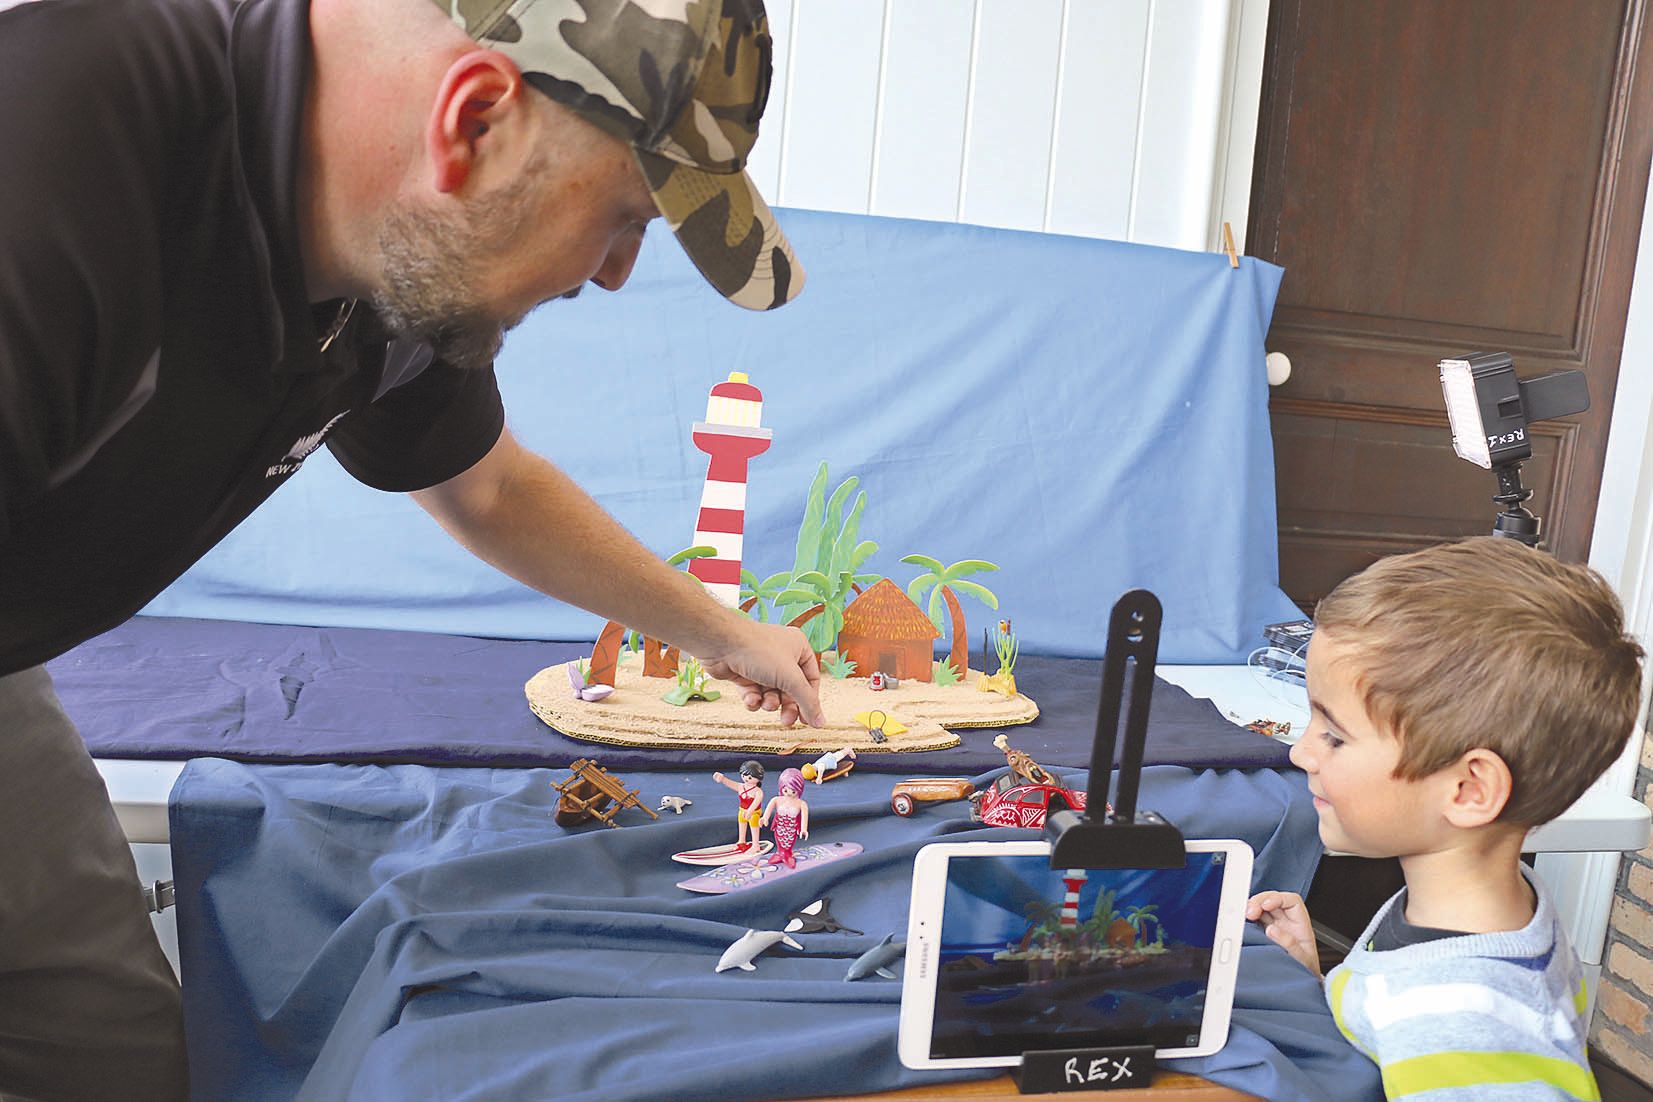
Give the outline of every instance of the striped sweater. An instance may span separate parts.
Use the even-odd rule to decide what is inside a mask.
[[[1585,989],[1579,964],[1542,884],[1523,866],[1538,899],[1533,919],[1518,931],[1455,936],[1385,951],[1370,949],[1373,933],[1404,892],[1389,900],[1373,919],[1346,960],[1327,976],[1326,993],[1336,1024],[1349,1041],[1379,1065],[1387,1098],[1442,1102],[1548,1099],[1598,1100],[1600,1095],[1585,1055]]]

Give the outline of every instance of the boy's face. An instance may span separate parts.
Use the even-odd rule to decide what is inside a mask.
[[[1412,782],[1394,777],[1401,745],[1392,732],[1376,725],[1367,713],[1357,680],[1358,667],[1347,648],[1322,629],[1314,631],[1307,657],[1307,683],[1312,719],[1302,739],[1291,748],[1291,760],[1306,772],[1319,817],[1320,839],[1331,850],[1371,857],[1405,856],[1432,851],[1444,841],[1438,794],[1430,776]]]

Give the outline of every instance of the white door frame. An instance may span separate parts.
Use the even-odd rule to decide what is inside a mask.
[[[1643,200],[1643,218],[1589,562],[1615,587],[1625,606],[1629,630],[1649,649],[1653,651],[1653,437],[1648,428],[1653,416],[1653,218],[1647,204],[1653,193],[1653,185]],[[1536,865],[1554,897],[1561,918],[1587,971],[1592,1009],[1621,859],[1619,852],[1540,854]],[[1619,758],[1598,783],[1598,788],[1630,796],[1637,773],[1642,744],[1639,729]],[[1648,684],[1644,674],[1642,714],[1645,718]]]

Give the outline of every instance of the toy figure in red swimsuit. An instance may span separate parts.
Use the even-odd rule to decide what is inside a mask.
[[[808,804],[801,798],[805,788],[805,778],[799,770],[790,767],[781,774],[778,786],[779,794],[771,800],[763,815],[763,823],[768,825],[772,817],[776,851],[769,859],[770,864],[783,864],[789,868],[795,868],[794,846],[799,839],[808,839]]]
[[[741,765],[739,772],[740,779],[738,783],[719,772],[714,772],[712,779],[736,792],[739,802],[737,814],[738,829],[737,844],[739,849],[755,848],[759,845],[763,797],[761,785],[765,774],[762,764],[754,760],[748,760]],[[751,830],[751,842],[747,841],[748,826]]]

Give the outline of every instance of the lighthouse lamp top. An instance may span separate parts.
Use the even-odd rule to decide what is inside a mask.
[[[742,372],[731,372],[727,381],[716,384],[710,390],[706,418],[706,423],[753,427],[757,427],[761,424],[762,394],[760,390],[748,382],[748,376]]]

